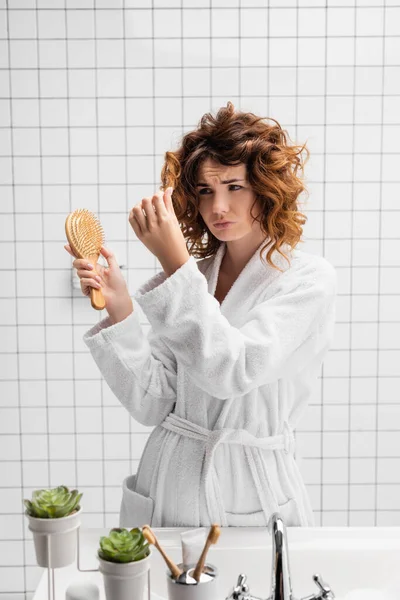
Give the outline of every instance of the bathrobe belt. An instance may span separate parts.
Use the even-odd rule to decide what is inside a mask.
[[[257,437],[251,434],[247,430],[226,428],[214,430],[207,429],[179,416],[171,412],[160,425],[166,429],[187,437],[201,441],[205,443],[205,457],[204,468],[202,472],[202,482],[204,486],[208,512],[211,521],[222,526],[228,526],[227,518],[223,504],[221,492],[214,464],[214,454],[217,448],[221,443],[228,444],[238,444],[243,446],[249,465],[252,476],[267,523],[272,513],[280,511],[275,496],[271,489],[265,463],[261,460],[260,453],[256,449],[282,450],[286,453],[294,453],[295,441],[292,430],[286,420],[283,425],[283,433],[278,435],[265,437]]]

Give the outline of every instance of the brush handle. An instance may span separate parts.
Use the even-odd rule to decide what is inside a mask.
[[[101,310],[105,308],[106,304],[104,296],[101,289],[91,287],[90,291],[91,305],[95,310]],[[97,262],[98,257],[88,257],[88,263],[92,264],[94,275],[99,275],[96,268]]]
[[[205,545],[198,561],[192,576],[197,582],[199,582],[205,563],[205,558],[211,544],[211,542],[209,538],[207,538]]]
[[[159,551],[163,557],[172,574],[175,579],[179,577],[182,572],[179,568],[166,554],[159,544],[157,539],[156,539],[154,544]]]
[[[104,296],[101,290],[102,289],[91,288],[90,295],[91,301],[91,305],[94,309],[99,310],[100,310],[104,309],[106,304],[105,301]]]

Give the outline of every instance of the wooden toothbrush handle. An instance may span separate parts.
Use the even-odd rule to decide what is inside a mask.
[[[169,558],[161,547],[158,542],[158,540],[157,539],[155,545],[163,557],[170,570],[172,574],[175,579],[179,577],[182,572],[176,564],[170,559]]]
[[[208,538],[204,547],[197,564],[193,573],[192,576],[197,582],[199,582],[205,563],[205,558],[211,544],[211,542]]]

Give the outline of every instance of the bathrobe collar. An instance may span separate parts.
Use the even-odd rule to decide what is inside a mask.
[[[246,297],[251,297],[253,293],[262,281],[267,285],[274,279],[282,273],[267,263],[262,262],[259,255],[260,250],[266,243],[267,246],[263,253],[264,260],[269,249],[273,242],[266,236],[237,277],[221,304],[220,309],[225,315],[232,309],[238,310]],[[227,248],[226,242],[222,242],[210,263],[205,272],[208,282],[208,290],[211,295],[214,296],[217,285],[221,264]],[[272,255],[272,261],[284,271],[289,267],[288,263],[276,250]],[[288,244],[283,244],[281,247],[282,252],[290,258],[291,256],[290,252],[291,248]]]

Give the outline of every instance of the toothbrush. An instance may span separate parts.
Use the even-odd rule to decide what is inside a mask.
[[[151,544],[152,544],[159,550],[171,572],[172,576],[176,579],[183,573],[176,564],[169,558],[161,547],[154,533],[151,529],[149,525],[143,525],[142,530],[143,535],[147,540]]]
[[[220,528],[217,524],[213,524],[210,529],[205,545],[192,575],[192,576],[198,583],[200,580],[201,574],[203,570],[205,562],[206,555],[208,551],[211,544],[216,544],[220,535]]]

